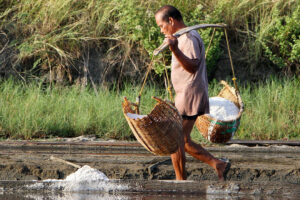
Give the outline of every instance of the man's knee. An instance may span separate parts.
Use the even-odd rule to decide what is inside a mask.
[[[187,139],[185,139],[184,147],[185,151],[189,150],[191,146],[191,141],[188,137]]]

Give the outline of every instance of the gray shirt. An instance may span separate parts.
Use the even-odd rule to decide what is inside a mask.
[[[184,55],[191,59],[198,59],[200,60],[198,68],[195,73],[190,73],[183,68],[177,60],[175,56],[172,53],[171,73],[171,77],[173,86],[176,94],[175,99],[175,105],[181,115],[193,116],[194,115],[209,113],[208,86],[207,73],[206,69],[205,56],[205,49],[204,44],[200,36],[197,31],[194,30],[182,35],[178,38],[178,48],[182,51]]]

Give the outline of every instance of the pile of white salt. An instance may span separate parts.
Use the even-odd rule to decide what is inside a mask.
[[[212,97],[210,98],[209,99],[210,109],[210,113],[209,115],[216,119],[221,120],[227,121],[228,120],[232,120],[236,119],[238,114],[239,114],[239,108],[232,102],[224,98],[218,97]]]
[[[48,190],[57,190],[77,192],[82,191],[93,191],[102,192],[119,191],[128,189],[128,185],[117,183],[110,181],[106,175],[100,171],[89,166],[86,165],[78,169],[76,172],[75,172],[66,177],[66,179],[62,180],[52,179],[44,180],[43,182],[39,182],[35,184],[30,186],[29,189],[44,189],[44,183],[48,183]]]
[[[87,165],[85,165],[72,174],[66,177],[65,182],[66,180],[66,183],[64,187],[64,191],[100,191],[105,192],[117,190],[123,190],[127,188],[109,181],[108,177],[103,173],[102,172]]]
[[[102,172],[87,165],[84,166],[80,168],[75,172],[66,177],[66,181],[74,182],[83,181],[92,181],[105,180],[105,181],[109,180],[107,176]]]

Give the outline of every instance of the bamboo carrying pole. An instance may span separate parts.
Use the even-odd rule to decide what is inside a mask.
[[[228,26],[225,24],[199,24],[197,25],[191,26],[181,29],[175,33],[174,32],[173,36],[178,37],[192,30],[196,30],[199,29],[212,27],[213,28],[225,28]],[[168,43],[167,45],[164,41],[158,48],[153,51],[153,55],[155,56],[159,54],[161,52],[168,47]]]
[[[81,166],[68,161],[62,160],[64,159],[53,157],[55,156],[50,156],[50,160],[56,161],[59,162],[69,165],[73,166],[74,167],[79,169],[80,167],[81,169]]]
[[[142,92],[144,88],[146,81],[153,64],[154,58],[154,56],[158,55],[160,53],[169,46],[164,42],[157,48],[153,51],[153,56],[147,70],[142,86],[138,96],[136,99],[135,108],[136,113],[139,114],[139,110]],[[197,25],[191,26],[181,29],[175,33],[174,32],[173,36],[178,37],[192,30],[196,30],[199,29],[212,27],[213,28],[225,28],[228,26],[225,24],[199,24]],[[169,83],[168,89],[172,102],[173,100],[173,96],[171,90],[170,84]],[[166,74],[166,75],[168,79],[167,72]],[[214,36],[214,33],[213,34]]]
[[[233,64],[231,55],[230,50],[228,38],[226,29],[228,25],[224,24],[199,24],[197,25],[191,26],[181,29],[175,33],[174,32],[173,36],[178,37],[192,30],[195,30],[205,28],[210,28],[208,27],[214,28],[214,30],[208,46],[208,48],[205,54],[205,59],[215,33],[215,29],[218,28],[223,28],[224,30],[226,41],[228,53],[230,61],[230,63],[233,75],[232,81],[233,81],[236,91],[239,92],[236,82],[236,78],[235,76]],[[161,52],[168,47],[168,44],[164,42],[157,48],[153,51],[153,55],[155,56],[159,54]]]

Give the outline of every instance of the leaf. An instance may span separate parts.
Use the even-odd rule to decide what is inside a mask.
[[[40,65],[40,63],[42,59],[40,58],[36,60],[33,64],[32,70],[36,68],[39,63]]]

